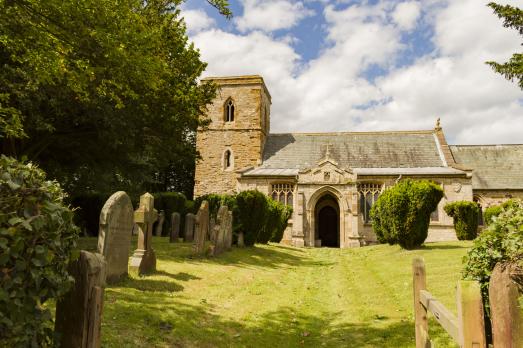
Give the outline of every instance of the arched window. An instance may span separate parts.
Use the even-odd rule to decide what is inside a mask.
[[[289,183],[278,183],[276,184],[272,184],[272,189],[271,198],[274,200],[292,207],[293,205],[293,194],[295,189],[293,184]]]
[[[225,170],[230,169],[232,168],[233,162],[232,153],[230,150],[226,150],[224,154],[223,165],[223,166]]]
[[[225,118],[225,122],[233,122],[234,120],[234,114],[235,108],[234,103],[230,97],[226,102],[225,105],[225,109],[224,111],[225,115],[224,120]]]

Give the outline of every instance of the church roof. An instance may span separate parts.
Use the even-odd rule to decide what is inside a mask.
[[[424,168],[447,167],[437,139],[433,131],[390,131],[388,132],[357,132],[323,133],[296,133],[274,134],[268,135],[264,149],[263,162],[259,169],[297,169],[302,170],[314,167],[325,157],[328,149],[329,158],[335,161],[343,168]]]
[[[472,184],[474,189],[523,189],[523,145],[452,145],[450,148],[457,163],[464,165],[472,169]]]

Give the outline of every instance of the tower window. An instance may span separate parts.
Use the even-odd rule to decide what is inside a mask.
[[[230,97],[226,102],[225,105],[225,122],[233,122],[234,120],[234,114],[235,108],[234,103]]]
[[[233,164],[232,152],[230,150],[226,150],[224,154],[224,159],[223,164],[224,170],[231,169]]]

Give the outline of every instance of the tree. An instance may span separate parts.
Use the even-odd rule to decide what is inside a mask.
[[[179,177],[190,175],[190,168],[196,157],[194,134],[198,126],[202,125],[205,108],[214,97],[215,86],[209,83],[198,84],[198,78],[207,66],[200,59],[198,50],[187,40],[185,24],[179,17],[179,0],[82,0],[0,0],[0,137],[0,150],[5,154],[38,162],[51,178],[57,179],[67,191],[76,193],[109,192],[119,189],[135,192],[150,186],[174,187],[187,192],[193,190],[179,187],[190,184]],[[224,15],[231,17],[226,0],[209,0]]]
[[[523,89],[523,53],[514,53],[507,63],[499,63],[491,61],[487,62],[494,70],[497,73],[501,74],[507,79],[512,81],[516,78],[519,82],[518,83],[521,89]],[[518,30],[519,34],[523,36],[523,10],[509,5],[500,5],[491,1],[488,6],[492,8],[497,16],[501,19],[503,19],[503,26],[507,28],[512,28]]]

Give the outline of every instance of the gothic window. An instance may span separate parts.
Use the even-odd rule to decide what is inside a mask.
[[[293,205],[294,185],[289,183],[278,183],[272,185],[272,189],[271,198],[274,200],[278,201],[283,204],[291,206]]]
[[[226,150],[224,154],[223,162],[223,166],[225,170],[230,169],[232,168],[233,160],[232,156],[232,152],[230,150]]]
[[[365,223],[371,223],[370,212],[373,204],[375,203],[383,189],[383,185],[374,183],[363,183],[358,185],[358,191],[360,199],[360,212],[362,215]]]
[[[234,120],[234,114],[235,108],[234,103],[230,97],[226,102],[225,105],[224,114],[225,112],[225,122],[233,122]]]

